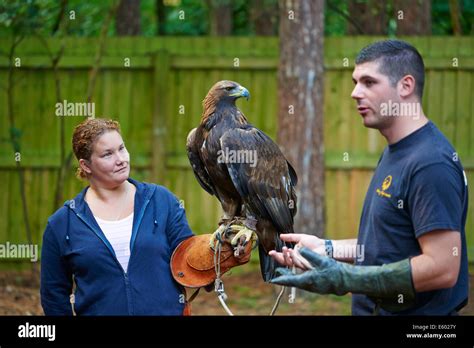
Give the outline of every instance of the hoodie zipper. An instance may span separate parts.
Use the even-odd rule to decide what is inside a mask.
[[[115,253],[113,249],[109,244],[107,240],[102,237],[99,232],[84,219],[80,213],[76,213],[76,216],[82,220],[96,235],[96,236],[100,238],[107,248],[111,253],[118,266],[119,266],[123,273],[126,273],[123,269],[120,263],[117,258]]]
[[[147,207],[151,199],[147,199],[144,204],[139,214],[135,225],[133,226],[131,239],[130,246],[130,254],[129,263],[130,265],[130,261],[133,254],[133,250],[139,227],[140,227],[141,223],[145,210]]]
[[[85,223],[101,240],[107,248],[111,253],[117,265],[121,269],[123,274],[126,287],[127,298],[127,302],[129,309],[130,314],[133,314],[133,305],[131,302],[130,283],[127,271],[123,269],[122,265],[120,264],[112,247],[111,247],[106,239],[102,237],[100,233],[84,219],[80,213],[75,213],[77,217]],[[145,210],[149,203],[151,199],[147,199],[144,204],[140,212],[135,225],[133,226],[132,233],[130,249],[129,265],[133,254],[133,250],[136,238]]]
[[[130,284],[128,275],[119,262],[113,249],[109,244],[107,240],[102,237],[99,232],[84,219],[81,214],[77,213],[76,212],[76,216],[84,222],[101,240],[107,248],[111,253],[116,263],[122,272],[124,279],[125,283],[125,287],[127,299],[127,304],[128,310],[131,315],[133,315],[133,309],[131,301]]]
[[[107,240],[101,236],[101,235],[93,226],[89,224],[83,216],[79,213],[74,212],[76,216],[82,220],[101,240],[113,256],[117,264],[125,275],[127,275],[127,272],[123,268],[117,258],[115,253],[113,249],[109,244]],[[131,239],[129,263],[133,253],[133,249],[137,234],[146,208],[150,201],[150,199],[147,199],[144,204],[140,212],[135,225],[133,226]]]

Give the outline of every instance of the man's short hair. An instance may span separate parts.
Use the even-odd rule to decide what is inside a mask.
[[[356,65],[368,62],[379,61],[379,72],[387,76],[394,87],[401,78],[407,75],[412,75],[415,80],[415,94],[422,100],[424,84],[424,65],[423,60],[416,48],[406,42],[399,40],[386,40],[373,43],[363,48],[357,56],[355,61]]]

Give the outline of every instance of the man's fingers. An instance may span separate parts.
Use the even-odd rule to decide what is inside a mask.
[[[300,241],[303,235],[304,234],[298,234],[291,233],[287,234],[281,234],[279,235],[281,239],[282,240],[288,242],[294,242],[296,243]]]
[[[282,252],[277,252],[274,250],[273,250],[269,252],[269,255],[274,259],[280,264],[283,265],[287,265],[285,264],[285,260]]]
[[[281,253],[274,250],[270,251],[269,254],[272,257],[280,264],[284,266],[292,267],[294,265],[293,264],[290,257],[289,257],[287,248],[284,247]]]
[[[290,256],[292,260],[293,263],[299,268],[303,270],[308,270],[314,268],[309,261],[302,257],[297,250],[290,249]]]
[[[301,269],[302,270],[307,270],[312,268],[308,261],[305,260],[306,264],[300,261],[301,257],[299,258],[294,256],[295,252],[292,248],[289,249],[285,247],[284,246],[282,252],[278,252],[274,250],[270,251],[269,254],[272,257],[280,264],[284,266],[292,267],[295,266]]]
[[[287,247],[283,247],[282,250],[283,255],[284,257],[285,265],[289,267],[291,267],[293,266],[293,262],[290,255],[289,250]]]

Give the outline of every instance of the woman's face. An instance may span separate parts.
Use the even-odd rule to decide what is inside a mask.
[[[96,141],[94,145],[90,161],[84,161],[88,170],[86,170],[89,175],[89,179],[100,183],[104,186],[112,187],[121,184],[128,179],[130,172],[130,157],[120,134],[116,131],[108,131],[100,136]]]

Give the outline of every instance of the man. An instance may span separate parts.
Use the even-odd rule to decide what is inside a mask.
[[[424,66],[422,58],[414,47],[403,41],[389,40],[374,43],[366,47],[358,54],[353,75],[354,89],[351,96],[356,100],[358,110],[366,127],[378,129],[388,143],[380,159],[367,192],[363,208],[357,240],[327,241],[308,235],[282,235],[282,240],[296,242],[295,250],[284,248],[281,254],[273,250],[269,253],[282,264],[302,268],[305,272],[294,276],[288,269],[281,269],[281,276],[274,279],[274,283],[297,287],[322,294],[331,293],[341,295],[352,291],[352,314],[357,315],[381,314],[426,315],[453,315],[468,302],[468,275],[465,232],[468,198],[467,180],[456,151],[433,123],[426,118],[421,107],[424,79]],[[349,250],[352,258],[337,258],[340,250]],[[363,257],[354,259],[356,246],[365,251]],[[340,261],[356,261],[354,266]],[[320,254],[336,257],[338,261]]]

